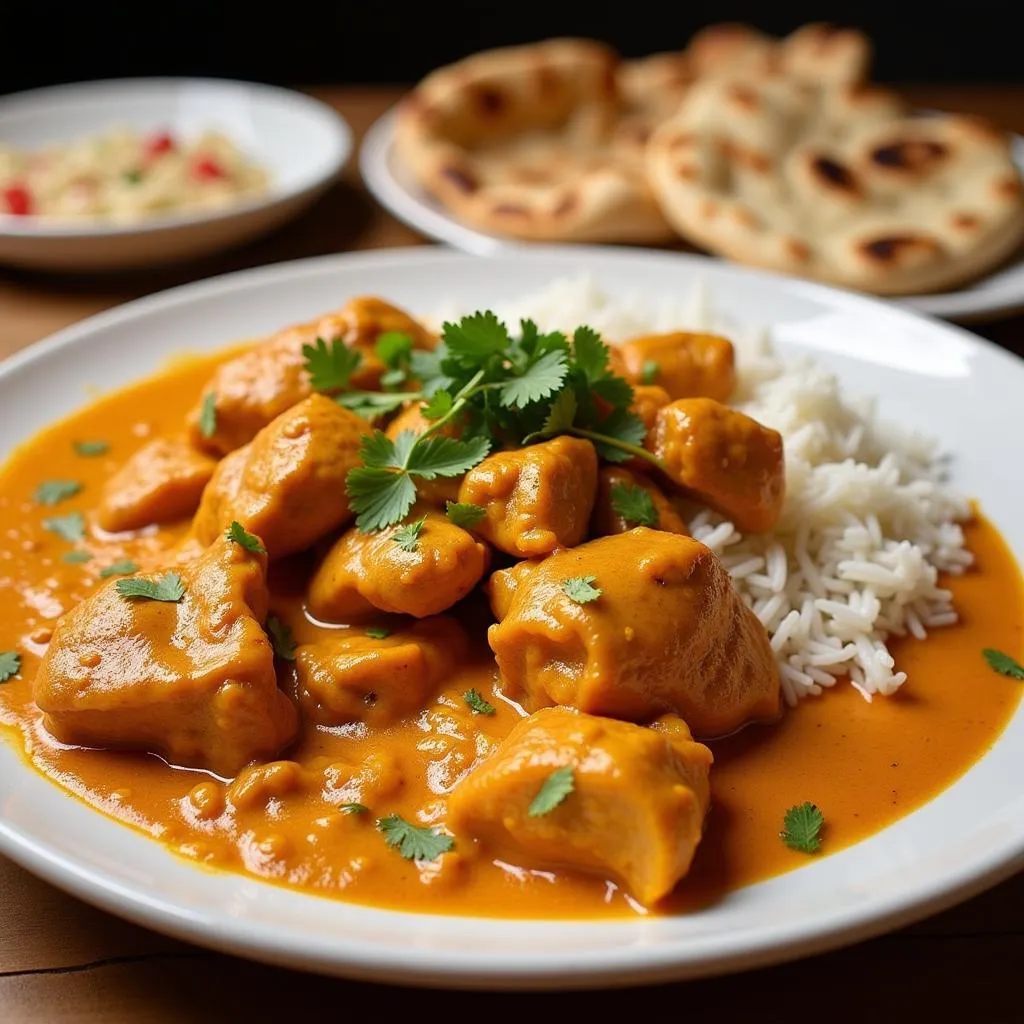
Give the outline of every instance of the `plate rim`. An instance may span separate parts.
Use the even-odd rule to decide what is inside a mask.
[[[734,949],[680,958],[678,950],[662,945],[642,951],[640,960],[620,948],[575,954],[568,963],[563,957],[545,967],[529,957],[482,952],[472,963],[453,963],[449,954],[409,947],[400,965],[363,940],[351,941],[342,958],[336,947],[317,949],[317,938],[309,937],[305,945],[289,936],[288,948],[275,947],[268,926],[186,913],[109,874],[75,862],[0,818],[0,851],[29,870],[86,901],[151,928],[209,947],[273,963],[364,979],[443,987],[504,989],[589,988],[707,976],[785,961],[850,944],[924,917],[990,887],[1024,867],[1024,829],[972,857],[967,870],[947,871],[939,881],[911,884],[879,912],[876,899],[868,906],[856,905],[809,928],[804,918],[782,923],[772,935]],[[429,263],[486,263],[454,250],[421,246],[318,256],[229,273],[160,292],[89,317],[31,345],[0,363],[0,386],[23,367],[51,359],[65,347],[81,343],[99,331],[155,313],[185,308],[202,297],[248,290],[271,280],[282,283],[313,273],[336,273],[351,265],[381,268]],[[863,295],[760,270],[727,264],[700,255],[600,246],[552,246],[544,253],[570,266],[588,257],[609,262],[685,263],[707,272],[770,282],[800,294],[827,299],[829,307],[855,310],[865,306],[879,314],[956,336],[1021,370],[1021,359],[992,342],[957,327]],[[64,798],[152,847],[158,844],[62,792]],[[498,258],[527,263],[542,255],[527,249]],[[735,947],[735,938],[711,937],[705,947],[723,943]],[[327,898],[293,892],[297,898],[324,903]],[[602,928],[624,926],[632,922],[601,921]],[[858,843],[832,855],[838,858],[857,850]],[[163,848],[170,863],[185,863]],[[251,882],[255,885],[277,890],[269,883]],[[593,927],[593,921],[579,921],[580,927]],[[238,879],[235,872],[220,873]]]
[[[60,220],[51,222],[36,218],[0,217],[0,239],[56,242],[62,240],[114,239],[178,231],[244,217],[294,201],[326,187],[338,178],[353,155],[354,134],[348,121],[333,107],[307,93],[268,83],[247,80],[198,76],[142,76],[137,77],[101,79],[47,86],[0,96],[0,116],[13,111],[21,104],[32,106],[68,96],[73,91],[79,91],[83,103],[89,102],[89,94],[131,90],[155,92],[190,86],[207,89],[240,89],[281,100],[301,110],[309,120],[319,122],[318,129],[330,137],[333,153],[329,162],[318,172],[307,171],[289,187],[281,188],[272,182],[267,192],[251,199],[207,211],[171,213],[122,224],[111,224],[87,220],[82,223]]]
[[[530,242],[493,235],[463,224],[412,191],[393,174],[390,165],[393,152],[398,106],[397,102],[379,116],[363,135],[359,148],[358,161],[360,175],[374,199],[404,224],[428,238],[476,255],[489,256],[522,248],[541,249],[560,247],[563,243]],[[981,323],[1024,312],[1024,251],[1023,247],[1018,257],[1020,284],[1005,284],[983,299],[967,289],[886,298],[865,293],[858,293],[938,318],[965,323]],[[1018,167],[1024,172],[1024,135],[1008,131]],[[707,253],[709,259],[735,266],[744,265]],[[996,268],[992,273],[996,273],[1014,264],[1011,260]],[[633,251],[633,246],[621,245],[627,251]],[[799,280],[808,280],[789,275],[780,275]]]

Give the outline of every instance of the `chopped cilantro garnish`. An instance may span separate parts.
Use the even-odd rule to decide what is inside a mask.
[[[546,815],[560,805],[575,788],[574,770],[572,766],[568,765],[554,771],[547,777],[530,804],[527,812],[530,817],[538,817]]]
[[[365,635],[372,639],[384,639],[389,637],[392,631],[386,627],[376,626],[370,626],[365,628]]]
[[[789,808],[785,813],[783,827],[780,837],[786,846],[796,851],[809,854],[817,853],[821,845],[820,834],[825,822],[822,813],[817,806],[809,802]]]
[[[0,654],[0,683],[6,682],[19,673],[21,666],[21,657],[19,653],[15,651],[2,651]]]
[[[596,580],[596,575],[567,578],[562,585],[563,591],[570,599],[579,604],[586,604],[597,600],[604,593],[600,588],[592,586]]]
[[[92,560],[93,556],[90,552],[81,549],[77,549],[64,553],[61,557],[62,561],[68,564],[83,564]]]
[[[225,535],[228,540],[238,544],[250,553],[261,554],[266,554],[266,549],[259,537],[247,532],[238,521],[233,521]]]
[[[266,631],[269,636],[275,655],[279,658],[286,661],[294,661],[296,656],[297,644],[288,625],[275,615],[269,615],[266,624]]]
[[[370,809],[365,805],[358,802],[347,802],[338,806],[338,810],[342,813],[347,814],[360,814],[367,813]]]
[[[424,527],[426,516],[405,525],[395,532],[392,538],[399,547],[408,552],[412,552],[416,550],[420,535]]]
[[[987,648],[982,651],[983,656],[991,668],[998,673],[1017,680],[1024,680],[1024,666],[1012,657],[996,649]]]
[[[73,448],[78,455],[84,457],[96,457],[105,454],[109,451],[110,447],[109,443],[101,440],[88,440],[84,441],[74,441]]]
[[[628,524],[656,528],[659,522],[659,516],[650,493],[641,486],[632,486],[616,483],[611,488],[610,499],[613,510]]]
[[[106,579],[115,576],[123,576],[132,574],[138,571],[138,565],[132,561],[128,560],[124,560],[113,563],[102,569],[99,574],[100,578]]]
[[[485,507],[471,503],[446,501],[446,516],[455,525],[467,529],[471,529],[482,521],[486,515]]]
[[[43,520],[42,524],[45,529],[56,534],[70,543],[77,543],[83,540],[85,535],[86,522],[84,516],[78,512],[73,512],[63,516],[51,517]]]
[[[304,345],[302,350],[305,358],[305,366],[313,388],[321,392],[330,393],[343,390],[348,387],[350,377],[362,361],[361,355],[357,350],[350,348],[339,338],[333,339],[329,346],[323,339],[318,337],[313,345]]]
[[[206,438],[210,438],[216,433],[217,423],[216,394],[211,391],[206,394],[202,401],[198,423],[201,435]]]
[[[73,497],[81,491],[83,486],[80,481],[56,479],[41,483],[35,493],[35,499],[37,503],[47,506],[54,506],[69,498]]]
[[[115,585],[119,595],[127,599],[151,600],[172,603],[177,603],[183,598],[185,591],[184,583],[178,573],[168,572],[164,577],[154,580],[138,577],[132,577],[118,580]]]
[[[462,695],[466,703],[474,713],[489,716],[494,715],[496,711],[495,707],[489,702],[474,688],[467,691]]]
[[[660,366],[655,360],[647,360],[642,365],[640,378],[643,385],[652,385],[656,383],[660,373]]]
[[[388,845],[396,848],[402,857],[418,861],[423,860],[434,860],[454,848],[454,840],[451,836],[439,831],[437,827],[422,827],[414,825],[397,814],[392,814],[378,820],[377,827]]]

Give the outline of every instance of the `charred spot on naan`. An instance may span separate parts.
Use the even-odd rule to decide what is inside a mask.
[[[896,138],[875,146],[871,151],[870,160],[877,169],[892,173],[904,173],[918,176],[932,172],[941,164],[946,164],[951,154],[950,147],[945,143],[932,139],[907,138],[901,139]]]
[[[942,257],[945,250],[938,240],[926,234],[906,232],[901,234],[884,235],[868,239],[862,239],[856,243],[856,248],[863,261],[872,264],[903,269],[925,265],[936,261]]]

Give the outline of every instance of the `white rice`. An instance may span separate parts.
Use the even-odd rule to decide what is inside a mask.
[[[556,281],[543,290],[495,311],[511,324],[531,316],[542,328],[568,330],[587,323],[612,341],[639,334],[676,329],[719,331],[732,339],[737,348],[737,407],[784,435],[788,491],[779,525],[773,533],[744,536],[718,514],[697,509],[689,522],[693,535],[718,553],[744,599],[767,628],[780,668],[783,691],[789,705],[846,679],[867,699],[894,693],[907,679],[896,667],[886,639],[907,634],[924,639],[928,630],[957,622],[949,591],[938,586],[938,572],[959,573],[972,562],[959,522],[970,517],[969,503],[943,484],[942,460],[929,440],[882,427],[870,401],[857,401],[843,394],[835,377],[808,360],[785,365],[773,352],[764,333],[716,321],[707,289],[699,288],[683,301],[654,304],[641,296],[613,299],[586,278]]]

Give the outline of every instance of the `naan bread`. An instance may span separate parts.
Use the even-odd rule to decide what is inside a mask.
[[[664,242],[674,237],[647,184],[644,153],[649,126],[625,117],[617,85],[618,55],[605,45],[587,40],[559,39],[481,53],[430,74],[400,106],[396,139],[398,156],[418,181],[463,221],[484,230],[523,239],[604,242]]]
[[[684,238],[732,259],[881,294],[918,293],[946,288],[977,276],[1004,259],[1024,238],[1024,211],[1020,175],[1012,161],[1006,136],[975,119],[949,115],[908,117],[895,96],[860,84],[815,85],[780,71],[711,77],[691,86],[676,115],[655,130],[647,149],[649,178],[666,215]]]

